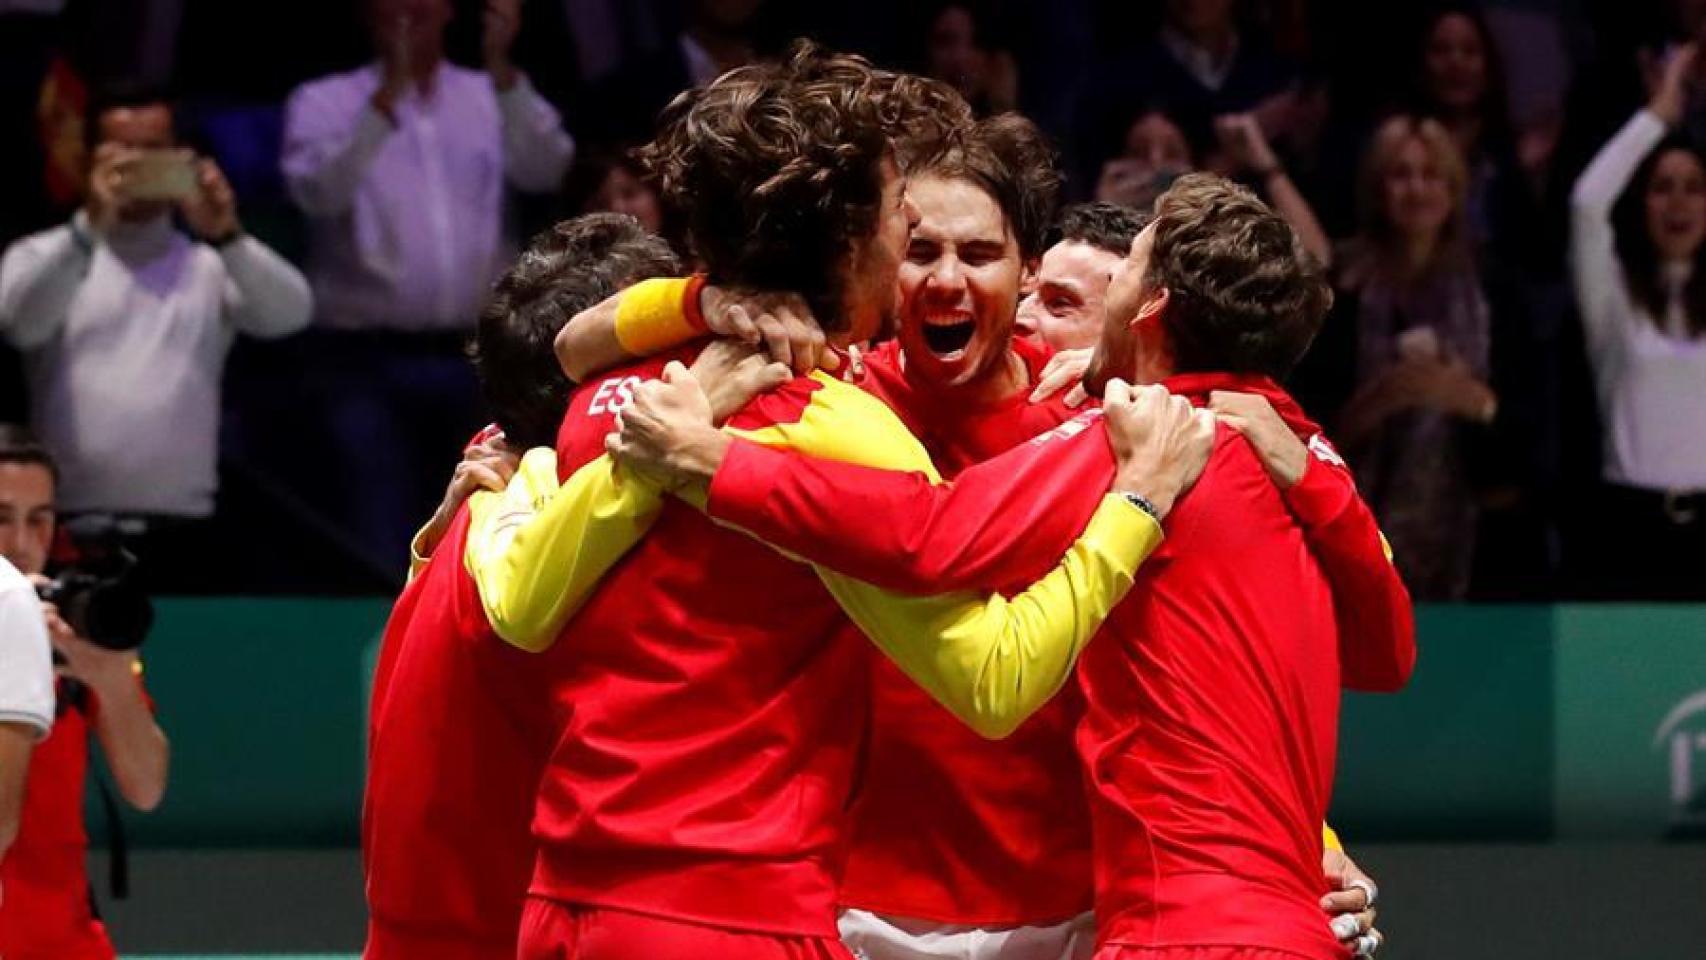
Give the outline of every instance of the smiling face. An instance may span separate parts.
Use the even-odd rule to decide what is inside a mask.
[[[1388,158],[1383,170],[1383,188],[1386,216],[1398,236],[1410,239],[1435,239],[1443,231],[1451,215],[1453,199],[1450,181],[1421,138],[1411,137],[1401,142]]]
[[[1655,163],[1645,193],[1645,207],[1648,232],[1660,257],[1670,261],[1692,260],[1706,236],[1706,172],[1698,156],[1685,149],[1670,149],[1661,154]]]
[[[1020,335],[1054,349],[1074,349],[1092,346],[1100,334],[1105,296],[1114,277],[1124,269],[1126,257],[1091,244],[1076,240],[1064,240],[1050,248],[1041,259],[1031,291],[1021,302],[1017,311],[1016,328]]]
[[[899,340],[909,366],[941,386],[964,386],[1002,369],[1010,344],[1023,269],[1018,245],[997,202],[973,182],[926,175],[911,181],[907,190],[920,215],[898,275],[902,314]]]

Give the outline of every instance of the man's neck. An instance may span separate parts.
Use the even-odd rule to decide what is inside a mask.
[[[998,361],[980,376],[960,384],[948,385],[926,381],[921,377],[913,377],[914,382],[923,382],[924,387],[934,393],[952,398],[957,405],[972,407],[984,407],[1000,405],[1031,388],[1031,381],[1028,364],[1010,347]],[[900,359],[904,366],[906,356],[902,351]]]
[[[1157,356],[1139,356],[1134,368],[1132,383],[1137,384],[1156,384],[1164,381],[1176,373],[1172,365],[1166,358]]]

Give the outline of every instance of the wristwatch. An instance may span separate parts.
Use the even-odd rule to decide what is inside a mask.
[[[1118,491],[1118,495],[1134,507],[1150,516],[1159,525],[1162,521],[1160,512],[1153,502],[1139,494],[1127,491]]]

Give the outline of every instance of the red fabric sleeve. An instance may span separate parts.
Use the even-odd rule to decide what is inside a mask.
[[[1412,603],[1398,572],[1387,556],[1375,518],[1358,493],[1349,472],[1311,455],[1302,478],[1284,494],[1289,506],[1304,526],[1305,535],[1330,584],[1339,628],[1342,684],[1349,689],[1389,693],[1403,687],[1411,675],[1417,653]]]
[[[883,470],[813,458],[737,439],[711,482],[709,514],[790,553],[889,590],[922,595],[961,589],[1003,590],[1030,583],[1051,569],[1084,529],[1110,484],[1116,464],[1099,420],[1077,421],[961,473],[954,483],[933,484],[922,474]]]

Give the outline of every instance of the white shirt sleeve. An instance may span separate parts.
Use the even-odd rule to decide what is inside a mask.
[[[309,216],[332,217],[347,211],[373,159],[392,134],[394,125],[374,108],[353,75],[311,83],[297,89],[287,102],[281,164],[288,191]]]
[[[35,730],[39,736],[45,736],[51,728],[55,710],[53,673],[49,640],[41,608],[33,587],[9,562],[0,557],[0,722],[23,724]]]
[[[218,251],[226,273],[226,287],[223,298],[226,320],[240,332],[263,338],[281,337],[302,330],[311,320],[313,301],[310,286],[300,271],[269,247],[252,237],[244,236],[225,245]]]
[[[502,121],[506,174],[511,185],[524,192],[543,193],[556,191],[574,155],[575,143],[564,129],[559,114],[532,86],[525,74],[520,74],[512,88],[497,95]]]
[[[1583,323],[1592,351],[1597,355],[1605,351],[1619,324],[1625,320],[1627,299],[1621,295],[1623,278],[1616,252],[1612,215],[1616,202],[1647,155],[1666,136],[1667,124],[1650,111],[1642,109],[1601,149],[1575,183],[1571,197],[1570,261],[1572,278]]]
[[[0,333],[17,348],[27,350],[37,347],[50,340],[66,321],[73,298],[90,270],[91,254],[88,240],[78,235],[76,226],[68,225],[21,239],[11,245],[0,259]],[[83,215],[80,211],[75,217],[80,221]]]

